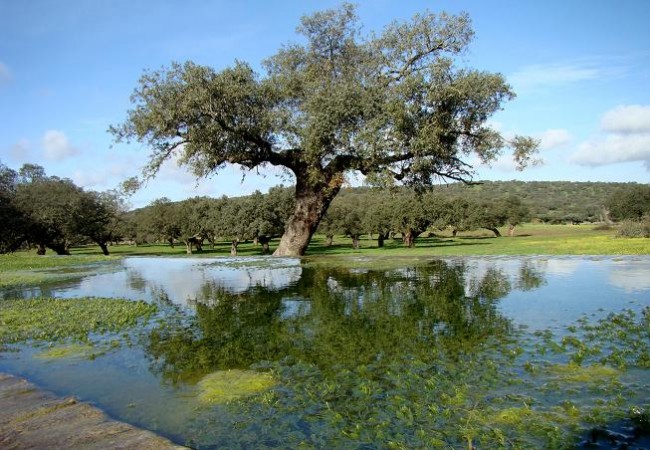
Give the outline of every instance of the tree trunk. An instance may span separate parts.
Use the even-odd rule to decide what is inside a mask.
[[[58,255],[70,255],[70,253],[66,245],[64,244],[49,244],[48,247],[54,251]]]
[[[410,229],[408,229],[403,235],[403,239],[404,245],[405,245],[410,248],[413,248],[415,244],[415,238],[416,234],[414,230]]]
[[[237,256],[237,248],[239,243],[239,239],[235,239],[231,241],[231,248],[230,252],[231,256]]]
[[[169,238],[168,241],[170,245],[171,248],[174,248],[174,240],[173,238]]]
[[[192,254],[192,244],[191,240],[188,239],[186,242],[186,254]]]
[[[270,254],[270,250],[269,243],[271,239],[271,237],[270,236],[262,235],[257,238],[258,243],[262,245],[262,252],[265,256],[266,255]]]
[[[355,249],[359,249],[360,244],[359,237],[358,235],[352,235],[353,248]]]
[[[98,244],[100,247],[104,256],[109,256],[109,252],[108,247],[106,242],[98,242]]]
[[[326,247],[331,247],[333,244],[333,238],[334,236],[330,234],[327,234],[326,237],[326,241],[325,243]]]
[[[45,244],[41,243],[39,243],[37,249],[37,255],[45,255],[46,253],[46,248]]]
[[[509,237],[513,237],[515,233],[515,229],[516,225],[510,224],[508,226],[508,233]]]
[[[496,238],[497,237],[501,237],[501,235],[499,231],[496,227],[483,227],[486,229],[493,232]]]
[[[384,235],[380,232],[378,235],[377,241],[378,245],[378,248],[382,248],[384,247],[384,243],[385,239]]]
[[[452,237],[456,237],[457,235],[458,230],[454,228],[453,230],[452,228]]]
[[[303,176],[297,176],[296,185],[296,201],[293,215],[287,222],[284,233],[278,246],[273,256],[303,256],[312,237],[331,202],[339,191],[342,183],[342,178],[329,183],[324,183],[317,185],[310,185],[306,180],[307,176],[306,172]]]

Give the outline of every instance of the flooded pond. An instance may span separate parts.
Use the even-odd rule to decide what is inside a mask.
[[[318,265],[294,259],[258,258],[129,258],[102,266],[101,270],[72,282],[0,291],[0,302],[43,296],[60,298],[107,297],[146,301],[157,306],[157,313],[126,332],[92,336],[93,345],[111,342],[101,353],[43,358],[47,343],[17,343],[0,352],[0,371],[25,377],[47,389],[97,404],[114,417],[158,432],[182,444],[201,449],[276,448],[572,448],[600,438],[594,432],[632,434],[647,425],[650,400],[650,257],[598,258],[565,257],[427,259],[395,261],[350,258],[339,264]]]

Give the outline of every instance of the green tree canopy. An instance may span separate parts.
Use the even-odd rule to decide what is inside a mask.
[[[606,206],[609,208],[612,218],[617,220],[628,219],[638,220],[646,215],[650,215],[650,185],[631,185],[612,194],[606,201]]]
[[[0,162],[0,253],[5,253],[17,250],[25,239],[28,231],[28,224],[27,219],[24,214],[18,207],[15,202],[16,193],[18,178],[18,174],[14,171]]]
[[[515,96],[501,75],[457,66],[453,60],[465,51],[473,36],[469,16],[425,13],[414,16],[409,22],[389,24],[381,33],[362,34],[355,8],[348,3],[339,8],[303,17],[297,30],[305,39],[300,43],[286,45],[264,62],[265,74],[256,74],[248,63],[237,61],[234,66],[220,71],[190,62],[144,74],[132,97],[134,107],[123,124],[110,128],[117,141],[137,140],[148,145],[152,152],[143,177],[155,176],[164,161],[175,155],[198,176],[207,176],[232,163],[252,170],[268,165],[281,166],[294,174],[296,181],[295,208],[275,255],[302,255],[325,212],[340,189],[348,171],[359,171],[378,184],[394,180],[408,185],[427,186],[439,178],[470,181],[474,171],[466,161],[471,153],[486,162],[495,159],[503,147],[512,147],[515,160],[524,167],[537,147],[535,140],[518,136],[508,141],[486,123],[489,117]]]
[[[84,191],[80,189],[74,199],[71,210],[72,216],[71,231],[76,234],[87,238],[98,245],[104,255],[109,255],[108,244],[120,238],[119,233],[122,217],[125,211],[125,206],[116,192],[104,192]]]

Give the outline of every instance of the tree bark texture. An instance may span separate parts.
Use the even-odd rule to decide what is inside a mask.
[[[48,244],[48,247],[54,251],[57,255],[70,255],[70,253],[66,245],[62,244],[54,244],[50,243],[52,244]]]
[[[98,244],[100,247],[104,256],[109,256],[109,252],[108,247],[106,242],[98,242]]]
[[[403,235],[403,241],[404,245],[412,249],[415,245],[415,238],[417,234],[414,230],[410,229],[408,229]]]
[[[239,243],[239,239],[235,239],[231,241],[231,246],[230,255],[233,256],[237,256],[237,248]]]
[[[287,223],[279,245],[273,256],[303,256],[314,233],[331,202],[340,189],[340,184],[315,186],[308,185],[306,181],[298,177],[296,184],[296,200],[294,213]]]
[[[256,238],[258,242],[258,243],[262,245],[262,252],[265,256],[266,255],[270,254],[270,248],[269,244],[272,237],[263,235]]]
[[[496,237],[501,237],[501,235],[499,231],[496,227],[485,227],[485,229],[486,229],[493,232],[495,236]]]

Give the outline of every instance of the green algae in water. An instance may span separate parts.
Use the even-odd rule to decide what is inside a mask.
[[[198,383],[199,393],[198,397],[200,402],[204,404],[222,404],[261,393],[276,385],[275,379],[268,373],[263,373],[250,370],[227,370],[225,371],[217,371],[206,376]]]
[[[93,358],[103,353],[102,350],[98,351],[92,345],[86,344],[71,343],[71,344],[60,346],[55,346],[47,349],[35,355],[36,358],[48,360],[61,359],[82,359]]]
[[[583,367],[575,364],[570,363],[568,364],[556,364],[549,367],[549,373],[555,377],[559,381],[571,383],[590,383],[601,382],[616,377],[620,374],[620,371],[614,368],[597,364]]]
[[[522,286],[497,270],[474,276],[464,260],[451,263],[429,263],[379,270],[365,268],[301,266],[301,278],[287,286],[256,286],[243,292],[212,281],[206,282],[192,302],[192,315],[179,308],[177,317],[168,313],[163,304],[158,322],[146,330],[148,338],[133,343],[143,345],[152,369],[169,385],[180,387],[179,394],[197,416],[188,425],[179,423],[179,440],[195,448],[466,448],[470,445],[480,449],[565,448],[579,441],[588,429],[607,425],[627,415],[632,405],[645,405],[648,380],[642,361],[648,347],[647,312],[623,313],[601,321],[589,316],[577,323],[567,322],[569,333],[526,332],[497,307],[500,297]],[[223,380],[229,368],[249,368],[278,381],[267,388],[233,397],[235,383],[228,384],[197,409],[201,387],[196,385],[200,375]],[[176,404],[158,402],[140,415],[141,402],[128,397],[128,415],[166,432],[158,413],[180,417]],[[589,365],[608,365],[604,371]],[[526,283],[529,290],[542,283]]]
[[[52,342],[67,340],[87,342],[92,334],[104,334],[121,332],[136,325],[139,320],[148,318],[157,312],[157,306],[140,301],[109,298],[89,298],[67,299],[38,298],[29,300],[17,299],[0,300],[0,344],[13,344],[27,341],[44,342]]]

